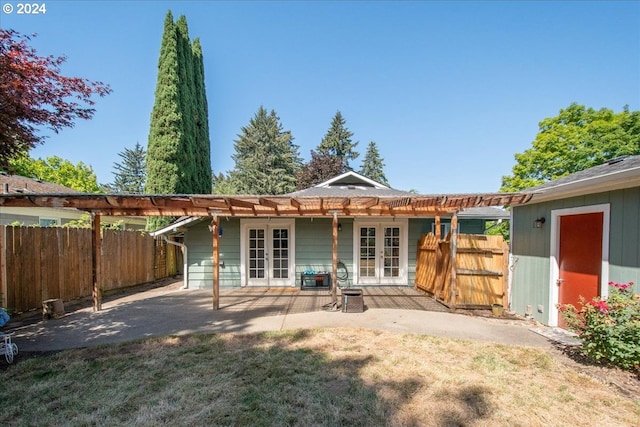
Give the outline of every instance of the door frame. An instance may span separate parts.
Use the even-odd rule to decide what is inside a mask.
[[[387,220],[360,218],[355,218],[353,228],[353,284],[360,286],[372,286],[388,284],[401,285],[408,285],[408,233],[409,223],[407,218],[395,218]],[[359,231],[360,226],[375,226],[380,232],[384,226],[400,227],[400,255],[399,276],[392,280],[388,280],[385,284],[385,277],[380,277],[379,283],[360,283],[359,270],[360,272]],[[382,270],[385,266],[379,266],[378,271]],[[377,242],[378,246],[378,236],[376,236]],[[385,238],[382,234],[380,237]]]
[[[558,326],[559,313],[557,306],[559,299],[559,292],[557,282],[560,272],[558,259],[560,250],[560,219],[562,216],[586,214],[599,213],[603,213],[601,277],[599,292],[601,296],[606,298],[608,295],[609,271],[609,247],[610,225],[610,203],[604,204],[592,205],[561,209],[551,210],[550,238],[550,260],[549,303],[549,326]]]
[[[241,287],[245,287],[249,286],[249,280],[247,272],[248,260],[248,229],[253,228],[265,227],[267,231],[266,242],[269,253],[271,250],[272,238],[270,232],[271,229],[285,226],[289,226],[289,261],[288,265],[289,277],[286,279],[277,279],[281,284],[273,285],[271,281],[275,280],[271,276],[271,264],[268,265],[268,279],[267,286],[272,287],[296,287],[295,252],[295,219],[291,218],[279,219],[266,218],[264,219],[240,219],[240,271]],[[270,262],[273,258],[269,256]]]

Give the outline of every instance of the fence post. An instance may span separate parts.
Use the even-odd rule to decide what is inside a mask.
[[[450,310],[455,311],[456,307],[457,287],[456,254],[457,250],[457,246],[458,222],[457,213],[454,213],[451,219],[451,230],[450,267],[451,271],[450,282]]]
[[[219,241],[219,216],[214,214],[210,228],[212,232],[213,262],[213,310],[219,310]]]
[[[503,272],[502,280],[503,296],[503,307],[505,311],[509,309],[509,298],[510,300],[508,283],[509,281],[509,244],[501,239],[502,243],[502,250],[503,264],[502,268]]]
[[[92,297],[93,295],[93,311],[101,311],[101,270],[100,266],[101,260],[101,236],[100,215],[96,213],[92,213],[92,264],[93,286]]]
[[[6,253],[6,225],[0,225],[0,306],[7,307],[7,296],[8,292],[7,287],[7,276]]]

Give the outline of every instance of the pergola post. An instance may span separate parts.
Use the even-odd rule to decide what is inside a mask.
[[[440,215],[436,215],[435,220],[435,227],[434,225],[435,231],[435,236],[438,241],[441,240],[441,220]]]
[[[101,280],[101,219],[100,215],[96,213],[92,213],[91,217],[92,221],[92,270],[93,288],[92,292],[93,302],[93,311],[100,311],[102,307]]]
[[[451,312],[456,310],[457,284],[456,255],[457,249],[458,221],[457,214],[458,213],[454,213],[451,219],[451,224],[450,269],[450,298],[449,303]]]
[[[212,242],[213,252],[212,256],[213,262],[213,306],[213,310],[219,310],[219,261],[220,257],[219,250],[219,242],[220,238],[219,227],[220,220],[218,215],[214,215],[212,221],[210,228],[212,235]]]
[[[331,295],[333,306],[337,309],[338,304],[337,293],[337,275],[338,253],[338,219],[337,214],[335,211],[333,214],[332,229],[332,264],[331,287]]]

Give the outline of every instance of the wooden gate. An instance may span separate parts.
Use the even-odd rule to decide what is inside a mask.
[[[418,244],[415,287],[428,293],[452,309],[461,308],[490,308],[496,303],[508,309],[508,258],[509,248],[501,236],[459,234],[453,242],[450,232],[444,240],[438,240],[433,233],[422,236]]]

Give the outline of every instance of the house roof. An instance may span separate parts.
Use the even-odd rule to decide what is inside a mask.
[[[309,188],[286,194],[292,197],[393,197],[407,197],[415,195],[407,191],[396,190],[361,175],[352,171],[348,171],[338,176]]]
[[[640,186],[640,155],[626,156],[612,159],[600,165],[574,173],[540,185],[524,190],[532,195],[531,203],[537,203],[552,200],[616,190]]]
[[[29,194],[38,193],[42,194],[53,193],[79,193],[79,192],[71,188],[62,185],[46,182],[36,179],[29,178],[17,175],[8,175],[4,173],[0,173],[0,182],[3,194]]]

